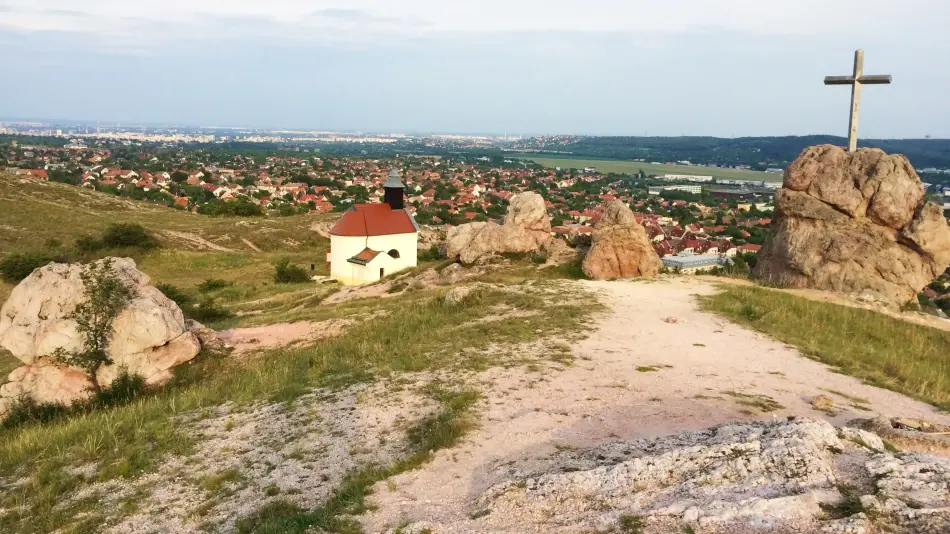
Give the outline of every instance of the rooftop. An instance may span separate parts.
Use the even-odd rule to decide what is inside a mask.
[[[338,236],[374,236],[417,233],[419,228],[411,214],[405,210],[393,210],[385,203],[377,204],[357,204],[352,206],[341,218],[328,233]]]

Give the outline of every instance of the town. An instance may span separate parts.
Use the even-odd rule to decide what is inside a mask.
[[[398,168],[406,184],[406,202],[419,224],[434,226],[452,225],[502,218],[511,199],[525,190],[541,193],[552,219],[553,233],[572,241],[588,239],[605,203],[617,199],[629,204],[646,230],[666,268],[689,273],[718,267],[737,255],[755,255],[767,236],[775,184],[720,180],[700,175],[601,174],[594,168],[577,169],[547,168],[529,161],[498,157],[408,155],[373,159],[363,156],[326,156],[298,148],[266,151],[217,151],[185,145],[171,147],[159,145],[126,146],[103,140],[91,148],[80,142],[62,146],[21,144],[14,140],[0,149],[0,167],[15,175],[60,182],[206,215],[247,217],[342,212],[355,203],[380,202],[389,169]],[[744,258],[753,265],[755,258]]]

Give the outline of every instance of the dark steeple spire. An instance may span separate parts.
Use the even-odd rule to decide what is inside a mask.
[[[394,210],[404,209],[404,187],[399,174],[394,167],[390,172],[387,180],[384,186],[384,201]]]

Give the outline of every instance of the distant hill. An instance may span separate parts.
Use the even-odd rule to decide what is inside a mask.
[[[846,138],[824,135],[805,136],[723,138],[709,137],[574,137],[553,138],[532,138],[519,143],[517,148],[545,152],[568,152],[576,156],[621,159],[643,159],[649,161],[667,162],[687,160],[695,163],[721,165],[749,165],[759,170],[769,167],[783,167],[796,158],[805,147],[820,144],[846,145]],[[950,168],[950,139],[861,139],[858,146],[879,148],[889,153],[905,154],[916,168]]]

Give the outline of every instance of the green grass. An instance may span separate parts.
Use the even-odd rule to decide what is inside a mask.
[[[738,404],[756,409],[764,413],[768,413],[780,409],[785,407],[767,395],[757,394],[749,394],[733,391],[723,391],[722,393],[735,399]]]
[[[572,157],[522,155],[518,158],[530,160],[550,168],[560,167],[561,169],[594,167],[601,173],[635,174],[642,170],[649,175],[676,174],[699,175],[708,175],[718,179],[740,179],[773,182],[781,182],[784,177],[780,174],[767,173],[756,171],[712,167],[658,164],[630,161]]]
[[[62,505],[67,496],[86,483],[77,475],[69,475],[65,467],[97,463],[97,480],[136,476],[155,469],[166,455],[183,455],[192,451],[192,438],[174,419],[178,416],[229,402],[242,406],[260,401],[292,401],[317,386],[339,387],[404,371],[482,367],[499,363],[497,357],[484,354],[492,344],[518,343],[546,336],[580,335],[587,327],[587,317],[594,308],[593,304],[572,302],[570,296],[556,293],[544,297],[529,293],[485,292],[459,306],[445,307],[441,300],[442,290],[409,293],[398,299],[379,299],[305,309],[313,315],[342,315],[384,310],[387,314],[352,327],[339,337],[318,342],[307,348],[274,351],[256,359],[230,359],[201,354],[194,365],[180,367],[175,381],[161,391],[118,408],[90,413],[44,425],[27,426],[14,432],[0,432],[0,482],[25,477],[26,483],[16,491],[0,495],[0,507],[7,512],[0,516],[0,532],[21,533],[48,532],[75,523],[73,517],[83,511],[86,517],[97,516],[96,503],[80,502]],[[413,442],[426,443],[445,421],[434,421],[417,429],[410,437]],[[499,306],[525,311],[541,311],[516,320],[492,317],[492,310]],[[433,341],[432,332],[440,332],[439,341]]]
[[[886,315],[868,310],[809,300],[780,291],[756,287],[724,286],[717,295],[699,297],[702,307],[797,347],[807,356],[832,366],[842,373],[857,377],[870,384],[896,391],[945,409],[950,408],[950,333],[896,319]]]

